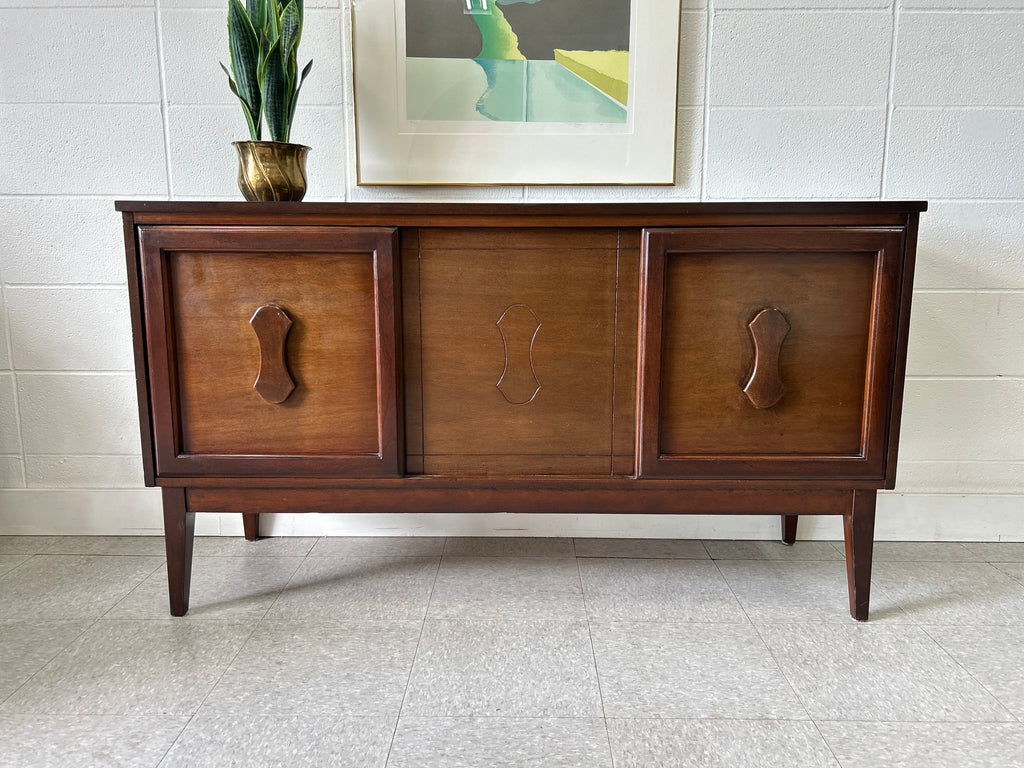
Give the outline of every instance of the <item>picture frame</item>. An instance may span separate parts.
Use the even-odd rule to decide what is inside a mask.
[[[576,22],[519,24],[526,31],[511,35],[514,45],[534,44],[541,56],[500,53],[492,60],[486,32],[481,53],[467,56],[465,44],[452,55],[462,37],[449,44],[447,29],[465,30],[469,21],[493,26],[492,19],[462,19],[481,9],[511,15],[516,6],[573,0],[367,0],[353,4],[353,30],[357,179],[359,185],[473,185],[636,184],[667,185],[674,184],[679,23],[679,0],[602,0],[625,5],[628,15],[628,65],[621,66],[623,51],[554,49],[555,60],[541,59],[560,35],[580,45]],[[406,15],[426,10],[442,32],[424,35],[418,17],[412,16],[420,36],[411,40]],[[607,32],[625,41],[624,24]],[[429,8],[407,6],[425,2]],[[619,59],[605,64],[612,53]]]

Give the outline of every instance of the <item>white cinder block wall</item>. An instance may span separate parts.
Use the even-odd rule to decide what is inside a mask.
[[[922,223],[898,489],[881,499],[878,538],[1024,540],[1024,84],[1024,0],[713,0],[683,0],[679,70],[677,183],[674,187],[380,188],[354,186],[349,0],[308,0],[302,55],[316,60],[300,102],[293,138],[310,145],[311,200],[552,200],[929,199],[931,206]],[[115,198],[238,199],[231,139],[244,138],[244,121],[217,63],[227,58],[224,0],[0,0],[0,424],[0,533],[138,533],[160,531],[159,492],[143,489],[120,224],[111,204]],[[776,520],[757,518],[482,516],[272,516],[270,533],[532,534],[774,537]],[[201,533],[239,533],[238,516],[199,516]],[[806,522],[801,535],[837,537],[836,519]]]

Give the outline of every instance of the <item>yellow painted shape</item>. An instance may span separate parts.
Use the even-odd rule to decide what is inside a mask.
[[[627,104],[629,52],[616,50],[604,51],[572,51],[555,49],[554,53],[556,61],[623,105]]]

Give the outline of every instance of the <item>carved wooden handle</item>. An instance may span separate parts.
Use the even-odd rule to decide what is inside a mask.
[[[266,402],[276,404],[284,402],[296,387],[288,369],[285,356],[287,336],[293,323],[284,310],[275,304],[271,303],[259,307],[249,321],[259,341],[261,359],[259,372],[253,386],[254,389]]]
[[[782,380],[779,366],[781,347],[791,327],[783,313],[775,308],[767,308],[760,311],[748,325],[748,330],[753,341],[755,356],[753,370],[743,390],[754,407],[764,409],[774,406],[782,399],[786,390]]]
[[[501,335],[505,354],[505,366],[496,386],[508,403],[516,405],[524,405],[532,402],[542,387],[534,369],[532,354],[534,342],[542,324],[536,314],[526,304],[514,304],[507,308],[497,322],[498,329]]]

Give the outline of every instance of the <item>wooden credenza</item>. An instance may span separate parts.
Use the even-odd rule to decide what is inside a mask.
[[[262,512],[502,512],[779,514],[784,542],[793,543],[799,514],[837,514],[844,518],[851,614],[867,619],[876,490],[894,486],[918,218],[921,202],[536,205],[443,204],[187,203],[119,201],[124,220],[146,482],[162,487],[171,614],[187,613],[195,512],[242,513],[247,538],[256,539]]]

